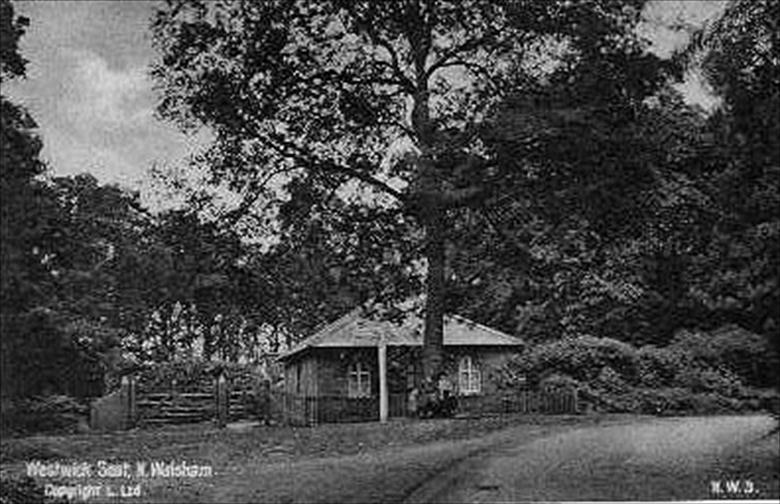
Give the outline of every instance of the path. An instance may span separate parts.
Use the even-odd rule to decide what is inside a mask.
[[[775,425],[770,417],[754,416],[723,416],[652,420],[632,425],[616,425],[589,427],[549,436],[530,442],[504,446],[483,456],[472,459],[451,470],[449,475],[440,475],[410,497],[409,501],[444,502],[498,502],[577,500],[660,500],[713,498],[709,495],[711,480],[740,476],[723,474],[722,460],[736,449],[765,435]]]
[[[714,472],[719,461],[740,445],[759,438],[771,430],[774,424],[769,416],[721,416],[709,417],[624,419],[591,426],[519,426],[479,438],[386,449],[354,455],[275,462],[250,459],[233,474],[225,474],[214,482],[213,491],[191,498],[213,502],[497,502],[576,500],[653,500],[709,498],[710,479],[718,477]]]

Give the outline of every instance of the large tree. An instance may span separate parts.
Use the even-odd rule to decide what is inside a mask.
[[[684,103],[681,95],[670,86],[640,106],[633,120],[604,129],[603,113],[597,108],[580,129],[572,121],[561,127],[546,119],[541,138],[555,148],[586,143],[599,147],[595,151],[579,148],[578,163],[567,168],[558,157],[558,169],[538,178],[531,191],[534,196],[517,212],[507,212],[507,224],[515,235],[526,234],[537,258],[528,274],[518,274],[516,255],[496,241],[480,242],[481,233],[472,232],[474,247],[460,252],[461,283],[451,292],[461,296],[460,310],[536,339],[555,337],[568,333],[591,333],[637,343],[665,344],[681,329],[712,329],[733,323],[778,340],[778,216],[780,212],[778,121],[780,117],[778,87],[777,2],[729,2],[722,16],[704,28],[683,54],[692,73],[702,72],[720,104],[710,111]],[[606,199],[584,185],[568,183],[579,178],[579,170],[608,189]],[[507,121],[527,116],[521,105],[506,109]],[[523,149],[524,144],[509,137],[500,142],[504,149]],[[608,174],[611,159],[618,159],[618,169]],[[542,162],[557,158],[554,150],[548,150]],[[614,99],[613,104],[627,104],[626,100]]]
[[[157,14],[152,26],[161,56],[153,71],[162,92],[159,113],[185,127],[208,126],[217,137],[208,164],[216,183],[226,183],[244,198],[239,210],[248,210],[268,192],[267,182],[275,177],[310,188],[302,194],[327,195],[348,186],[413,218],[425,234],[424,255],[427,261],[423,370],[430,383],[441,364],[442,322],[446,285],[446,250],[452,216],[459,207],[482,207],[518,176],[518,163],[498,162],[503,154],[486,143],[485,132],[491,128],[485,121],[505,99],[544,87],[550,74],[555,73],[559,96],[541,103],[525,99],[526,108],[548,111],[561,119],[586,116],[592,98],[603,104],[614,98],[637,103],[655,88],[659,80],[656,61],[645,53],[633,30],[644,2],[447,2],[443,1],[351,2],[211,2],[184,0],[171,2]],[[534,141],[534,114],[524,114],[522,127],[511,127],[513,137]],[[629,78],[622,86],[613,78],[609,88],[599,88],[610,71]],[[571,164],[579,156],[578,147],[557,152]],[[519,151],[512,155],[531,157]]]
[[[56,205],[47,187],[38,179],[46,167],[38,157],[42,144],[35,132],[37,126],[25,109],[9,100],[4,94],[0,96],[0,203],[0,314],[2,368],[2,395],[17,395],[27,389],[26,379],[19,371],[19,363],[26,360],[42,367],[47,351],[59,346],[58,334],[50,327],[47,307],[54,295],[53,279],[50,273],[50,244],[56,232]],[[0,83],[4,85],[10,80],[24,78],[26,61],[18,52],[18,42],[30,20],[15,16],[13,7],[8,0],[3,0],[0,4]],[[31,334],[40,329],[37,337]]]
[[[780,3],[769,0],[729,2],[720,18],[697,33],[685,55],[690,63],[699,67],[721,102],[708,123],[718,141],[706,153],[706,187],[717,207],[717,217],[709,229],[710,251],[696,262],[696,290],[711,312],[711,319],[720,322],[733,322],[770,337],[780,353],[780,154],[780,44],[779,35]]]

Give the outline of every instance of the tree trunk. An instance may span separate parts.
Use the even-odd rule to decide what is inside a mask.
[[[433,209],[425,216],[426,244],[426,252],[428,267],[426,288],[425,324],[423,338],[422,366],[423,370],[423,389],[428,392],[434,392],[443,359],[443,325],[445,285],[444,271],[445,267],[445,245],[444,210],[440,208]]]

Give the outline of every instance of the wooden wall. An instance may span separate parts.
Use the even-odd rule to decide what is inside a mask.
[[[318,392],[317,381],[318,383],[317,374],[318,374],[316,354],[310,353],[297,359],[295,359],[285,365],[285,391],[289,394],[293,394],[303,396],[315,396]]]
[[[358,360],[370,368],[371,374],[371,396],[378,396],[379,387],[377,351],[374,347],[366,349],[323,349],[317,353],[317,363],[318,371],[317,376],[319,394],[325,396],[341,396],[346,397],[348,393],[348,374],[350,366]]]
[[[322,348],[285,364],[285,392],[304,401],[310,400],[305,418],[321,422],[371,420],[378,420],[378,405],[379,385],[377,348]],[[448,349],[446,372],[457,394],[458,378],[458,364],[461,356],[470,355],[481,368],[481,392],[480,396],[492,396],[499,393],[495,379],[498,371],[515,353],[514,349],[495,347],[457,347]],[[371,396],[367,398],[348,398],[348,374],[350,366],[359,359],[371,369]],[[394,410],[403,411],[407,390],[391,390]],[[476,404],[482,405],[483,401],[471,400]],[[389,348],[389,353],[399,349]],[[398,383],[405,381],[402,376]]]
[[[287,393],[305,396],[347,396],[348,386],[348,369],[353,362],[360,360],[371,369],[371,384],[372,396],[378,396],[379,386],[377,352],[375,348],[345,349],[323,348],[291,362],[285,366],[285,389]],[[449,356],[446,360],[445,372],[457,390],[458,378],[458,366],[460,358],[465,355],[470,355],[480,367],[482,382],[482,392],[487,395],[496,392],[495,378],[499,369],[516,353],[513,349],[494,347],[452,347],[447,350]],[[394,352],[394,348],[390,347],[388,352]],[[394,390],[395,394],[403,390]],[[298,383],[299,377],[301,382],[299,387]]]
[[[459,375],[458,377],[460,359],[464,356],[471,356],[473,360],[479,367],[481,378],[481,395],[487,395],[497,393],[496,379],[499,371],[516,352],[512,348],[492,347],[451,347],[446,350],[445,365],[445,374],[450,381],[456,394],[458,393]]]

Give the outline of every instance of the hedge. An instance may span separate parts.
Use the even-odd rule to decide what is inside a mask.
[[[768,409],[777,409],[778,392],[754,388],[768,385],[767,375],[774,356],[762,337],[730,326],[710,334],[681,332],[668,347],[645,346],[638,349],[627,343],[608,338],[584,336],[553,341],[530,348],[518,358],[511,360],[501,374],[504,388],[520,387],[522,382],[518,378],[522,376],[534,386],[545,386],[551,384],[576,388],[584,401],[595,408],[607,411],[653,413],[685,412],[706,413]]]

